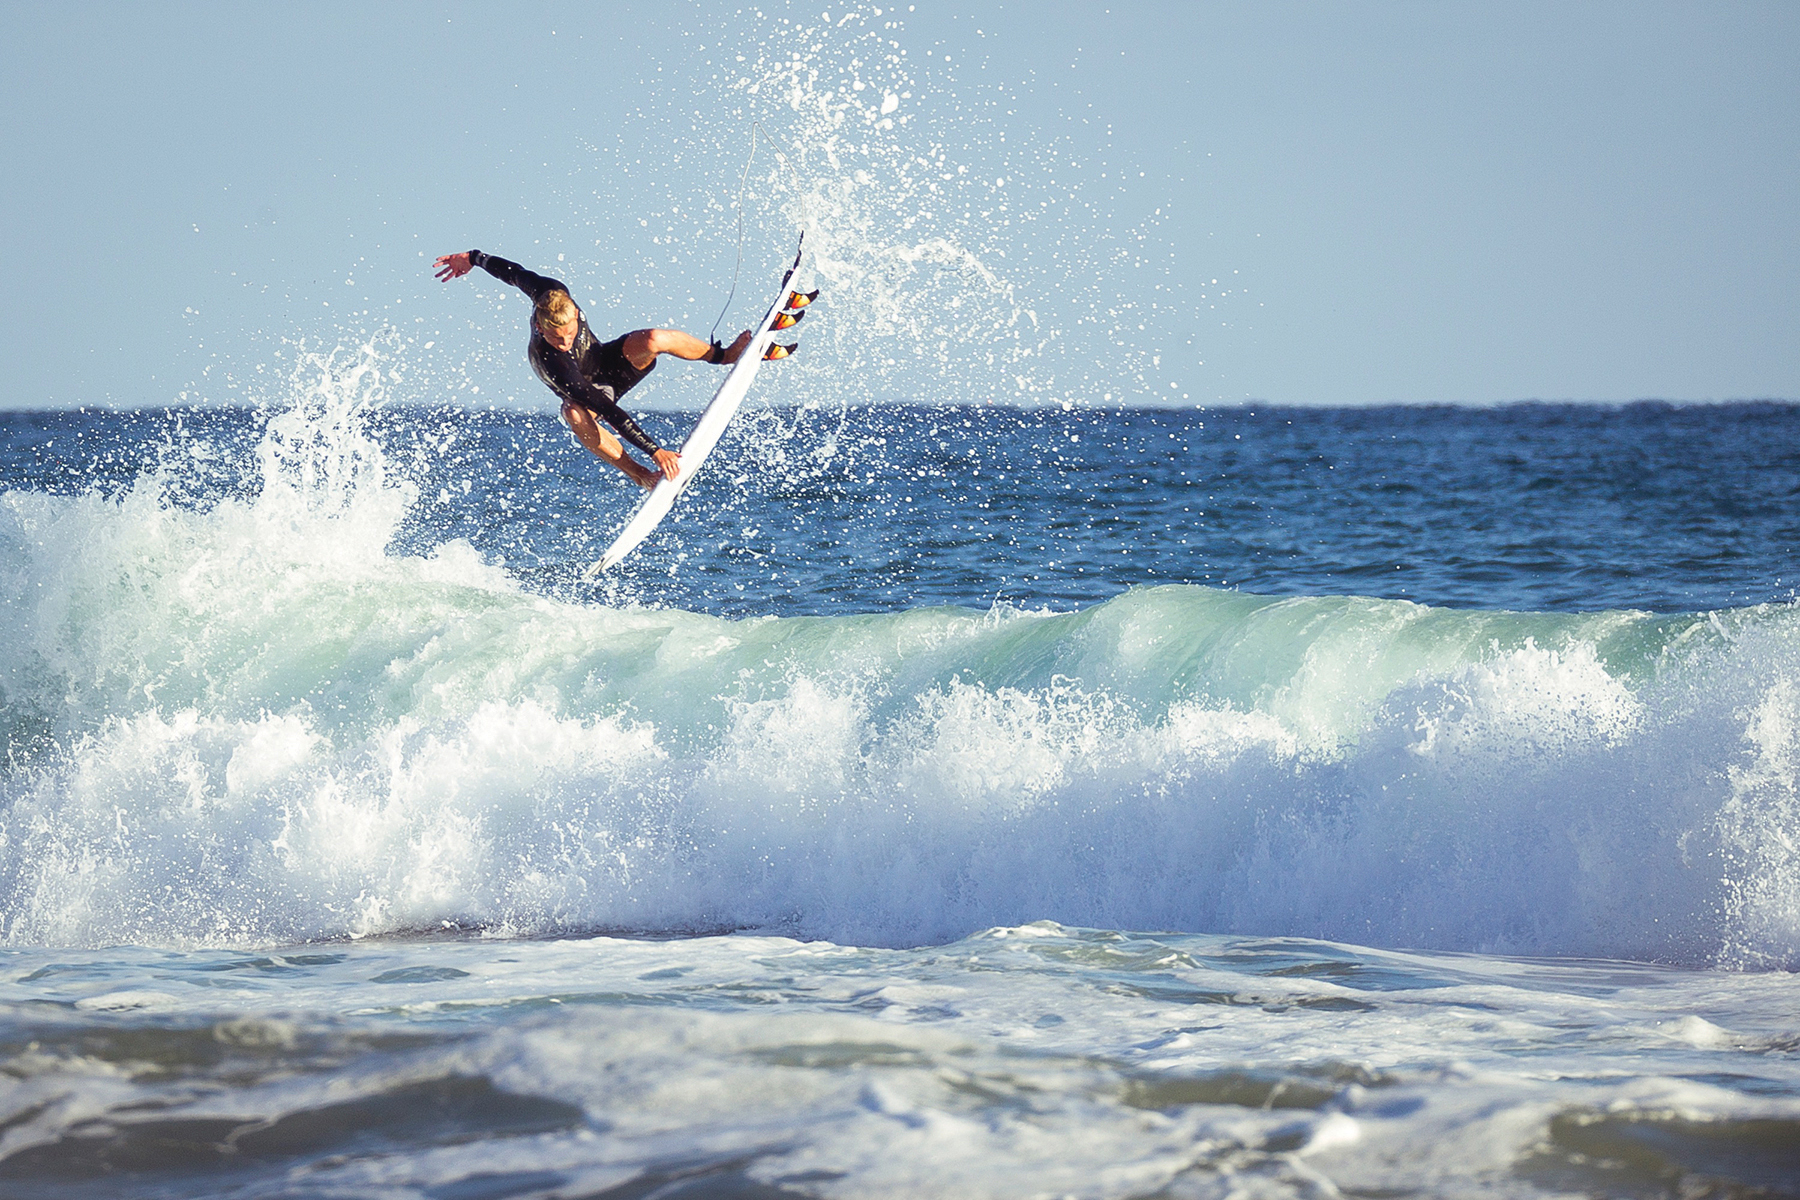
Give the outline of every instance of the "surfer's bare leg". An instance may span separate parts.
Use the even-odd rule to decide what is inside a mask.
[[[640,329],[627,334],[622,347],[625,357],[639,370],[646,369],[658,354],[665,354],[692,361],[708,360],[711,349],[710,344],[682,331],[667,329]],[[735,363],[751,340],[751,332],[745,329],[723,353],[719,361],[726,364]]]
[[[562,416],[580,443],[597,457],[620,470],[641,487],[648,489],[654,487],[661,474],[639,464],[626,453],[620,440],[597,422],[591,412],[585,408],[565,401],[562,406]]]

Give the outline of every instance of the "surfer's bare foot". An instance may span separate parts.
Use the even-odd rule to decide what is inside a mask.
[[[726,364],[736,363],[752,339],[751,331],[747,330],[741,332],[731,345],[725,349],[720,361]]]

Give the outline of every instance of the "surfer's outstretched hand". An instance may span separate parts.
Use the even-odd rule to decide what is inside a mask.
[[[677,478],[680,470],[679,463],[679,457],[675,452],[665,449],[657,451],[653,457],[655,462],[667,479],[672,480]]]
[[[439,257],[433,265],[437,268],[436,277],[441,281],[449,281],[468,273],[473,268],[469,252],[462,252],[455,254]]]

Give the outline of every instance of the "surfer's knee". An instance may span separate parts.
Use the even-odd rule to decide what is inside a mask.
[[[654,328],[636,331],[628,335],[624,347],[627,356],[639,365],[661,354],[670,354],[690,360],[703,357],[710,348],[708,344],[681,330]]]
[[[662,352],[658,335],[666,331],[654,329],[639,329],[626,334],[622,344],[622,350],[626,358],[635,366],[641,369],[658,354]]]
[[[570,401],[564,401],[562,408],[562,417],[582,445],[598,456],[612,462],[624,457],[623,444],[604,426],[597,421],[591,411]]]

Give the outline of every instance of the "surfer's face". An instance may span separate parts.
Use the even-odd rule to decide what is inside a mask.
[[[556,349],[566,352],[572,349],[579,331],[579,319],[564,326],[545,326],[540,323],[539,328],[546,341]]]

